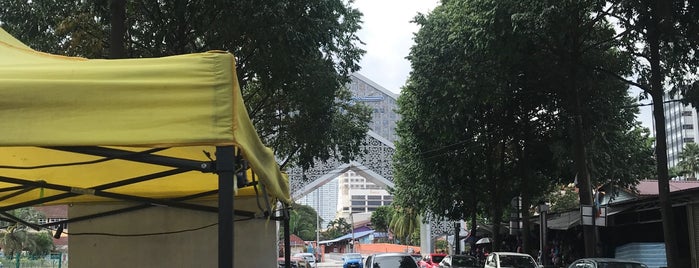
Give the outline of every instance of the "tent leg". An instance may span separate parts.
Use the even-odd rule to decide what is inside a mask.
[[[233,183],[235,171],[235,154],[234,147],[230,146],[218,146],[216,152],[216,167],[218,175],[219,190],[218,201],[219,212],[218,219],[218,268],[232,268],[234,256],[233,241],[233,201],[234,197],[233,190]]]
[[[284,211],[283,209],[284,217],[283,221],[284,227],[284,250],[285,268],[291,268],[290,263],[290,258],[291,254],[290,249],[291,248],[290,241],[290,220],[289,209],[288,205],[284,204]]]

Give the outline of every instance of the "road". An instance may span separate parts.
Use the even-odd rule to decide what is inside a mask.
[[[323,262],[319,262],[317,266],[320,268],[320,267],[329,268],[341,268],[343,263],[341,259],[342,255],[343,254],[333,253],[325,253]]]

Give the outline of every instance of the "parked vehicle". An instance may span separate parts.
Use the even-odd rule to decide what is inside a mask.
[[[382,253],[378,254],[374,254],[367,257],[366,259],[364,268],[416,268],[418,267],[412,256],[408,254],[404,253]]]
[[[347,253],[342,256],[343,264],[343,268],[363,268],[363,258],[361,254],[359,253]]]
[[[290,267],[293,268],[303,268],[300,263],[305,263],[305,260],[301,259],[302,258],[291,257],[290,260]],[[278,267],[281,268],[285,268],[285,259],[284,257],[280,257],[279,259],[278,257]]]
[[[422,255],[418,254],[411,254],[411,255],[415,260],[415,262],[419,264],[419,262],[423,260],[423,259]]]
[[[439,263],[443,260],[443,258],[447,256],[446,254],[442,253],[431,253],[427,255],[426,255],[423,260],[418,263],[419,267],[424,268],[435,268],[439,267]]]
[[[307,266],[310,268],[315,268],[317,267],[315,255],[311,253],[297,253],[293,255],[293,257],[300,258],[302,258],[308,265],[303,264],[301,267]]]
[[[448,255],[442,259],[442,260],[439,264],[439,268],[448,268],[446,267],[455,268],[478,268],[479,266],[478,260],[474,257],[469,255]]]
[[[578,259],[568,266],[568,268],[647,268],[648,266],[640,262],[628,260],[608,258],[584,258],[582,259]]]
[[[486,258],[484,267],[487,268],[543,268],[543,265],[538,265],[534,259],[530,255],[521,253],[509,252],[491,252]]]

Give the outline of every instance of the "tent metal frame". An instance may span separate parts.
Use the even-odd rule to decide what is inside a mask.
[[[0,200],[6,200],[35,189],[42,188],[63,191],[64,193],[0,207],[1,220],[21,223],[35,229],[58,225],[133,211],[148,208],[154,206],[166,206],[214,213],[218,213],[218,268],[233,268],[234,215],[251,218],[257,217],[255,212],[234,209],[234,184],[236,169],[240,164],[241,158],[236,157],[236,148],[232,146],[216,146],[216,159],[209,161],[201,161],[157,155],[152,154],[165,148],[161,148],[139,152],[95,146],[62,146],[60,147],[42,147],[48,149],[102,157],[102,161],[117,160],[124,160],[170,167],[173,169],[86,188],[79,188],[70,186],[30,180],[0,176],[0,181],[18,186],[0,188]],[[28,223],[5,212],[7,211],[73,197],[81,195],[91,195],[119,200],[136,202],[142,204],[40,225]],[[160,178],[190,171],[198,171],[206,173],[215,173],[218,177],[218,189],[176,198],[160,199],[109,192],[109,189]],[[218,194],[218,207],[188,203],[184,201]],[[283,220],[288,227],[288,217],[286,213],[279,217],[273,217],[270,211],[263,211],[266,217],[273,220]],[[285,259],[289,260],[287,248]],[[284,237],[289,237],[287,229]]]

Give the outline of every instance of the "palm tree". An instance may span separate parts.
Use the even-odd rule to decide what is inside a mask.
[[[409,239],[411,235],[419,226],[418,214],[412,208],[396,207],[393,211],[389,225],[389,227],[394,234],[398,237],[403,238],[406,244],[410,243]]]
[[[688,175],[689,180],[696,180],[696,174],[699,173],[699,146],[695,143],[687,143],[679,155],[680,159],[681,159],[678,165],[682,171],[682,173]]]

